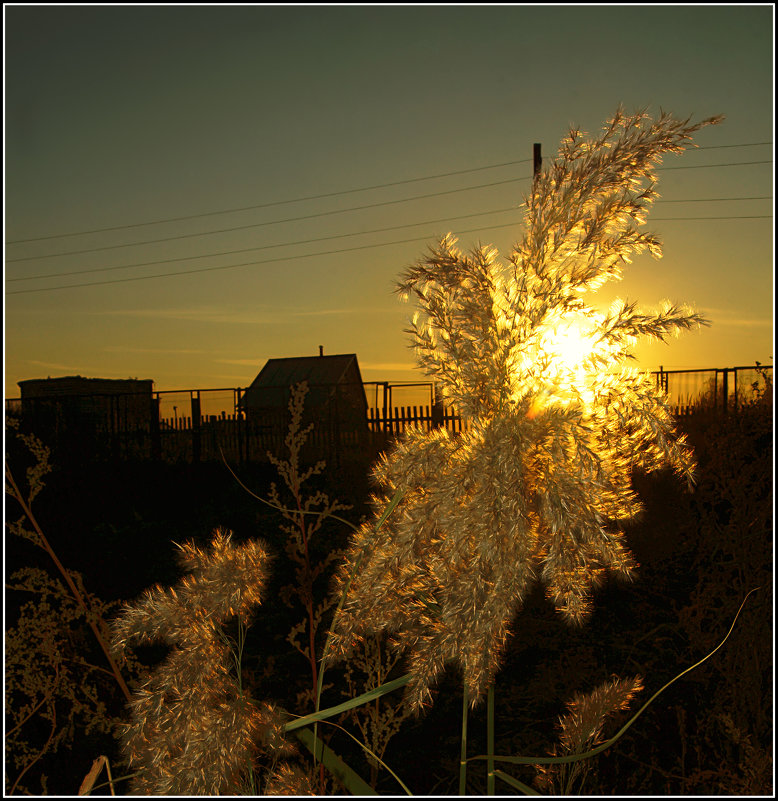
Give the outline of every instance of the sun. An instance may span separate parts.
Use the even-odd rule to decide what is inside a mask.
[[[598,348],[598,340],[595,317],[581,314],[568,314],[547,327],[540,338],[538,358],[543,367],[541,381],[546,386],[534,403],[531,416],[537,413],[542,406],[552,404],[565,406],[575,402],[589,404],[593,401],[592,382],[592,356]]]
[[[545,336],[543,342],[543,349],[556,363],[565,372],[577,373],[583,369],[585,360],[592,352],[594,343],[592,333],[588,329],[585,320],[577,318],[567,318],[562,321]]]

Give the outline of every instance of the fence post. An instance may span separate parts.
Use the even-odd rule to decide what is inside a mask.
[[[728,375],[729,369],[724,367],[723,372],[723,402],[722,407],[724,416],[726,416],[728,411]]]
[[[160,419],[160,398],[158,393],[156,398],[152,396],[151,400],[150,417],[150,428],[151,454],[153,460],[161,460],[161,442]]]
[[[431,410],[431,423],[433,429],[442,427],[444,423],[444,412],[442,400],[437,389],[437,385],[433,385],[433,404]]]
[[[192,437],[192,445],[193,449],[192,456],[193,463],[197,463],[200,461],[201,449],[201,419],[200,396],[200,391],[198,389],[195,394],[191,394],[191,415]]]
[[[248,460],[244,455],[244,425],[245,415],[242,415],[241,403],[242,393],[241,388],[237,388],[234,392],[234,411],[236,438],[237,443],[238,459],[238,463],[243,463]]]
[[[666,377],[663,369],[663,365],[660,365],[659,371],[656,374],[656,381],[657,389],[661,389],[665,393],[667,392],[667,388]]]
[[[537,178],[537,177],[540,172],[542,164],[541,143],[533,143],[533,180]]]
[[[388,419],[390,411],[389,406],[389,386],[388,382],[383,382],[383,422],[382,426],[384,434],[386,434],[391,430],[389,421]]]
[[[112,460],[118,460],[120,452],[120,446],[119,442],[121,426],[119,402],[121,396],[117,395],[109,395],[107,399],[108,405],[109,431],[108,429],[109,447],[108,452]],[[98,430],[98,424],[96,424],[95,433],[95,452],[96,454],[103,450],[97,441],[99,437]]]

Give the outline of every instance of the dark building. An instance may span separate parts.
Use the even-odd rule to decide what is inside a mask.
[[[327,356],[318,356],[269,359],[254,381],[245,391],[239,402],[239,407],[251,425],[267,428],[284,428],[288,421],[287,411],[292,387],[304,380],[309,387],[304,402],[303,426],[314,423],[313,439],[326,439],[330,445],[364,444],[368,437],[367,409],[368,405],[356,354],[347,354]]]
[[[150,431],[156,408],[153,398],[153,381],[132,379],[119,380],[70,376],[59,378],[33,379],[18,382],[21,394],[21,416],[24,426],[60,455],[66,451],[72,455],[94,456],[109,453],[117,443],[117,439],[133,433]]]

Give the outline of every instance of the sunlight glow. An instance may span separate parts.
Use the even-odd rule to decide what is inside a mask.
[[[532,419],[545,405],[567,405],[573,402],[591,404],[594,400],[592,388],[592,356],[602,348],[596,344],[598,339],[596,331],[597,319],[579,314],[566,316],[547,329],[539,342],[536,357],[536,369],[539,368],[538,381],[543,387],[534,400],[528,416]]]
[[[586,330],[586,324],[583,318],[567,318],[553,329],[545,338],[543,342],[543,349],[548,355],[552,356],[559,366],[567,372],[576,373],[582,370],[586,358],[591,354],[594,342],[592,333]]]

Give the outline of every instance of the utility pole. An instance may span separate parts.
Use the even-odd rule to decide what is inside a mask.
[[[542,163],[541,148],[541,143],[533,143],[533,180],[536,179],[540,172]]]

